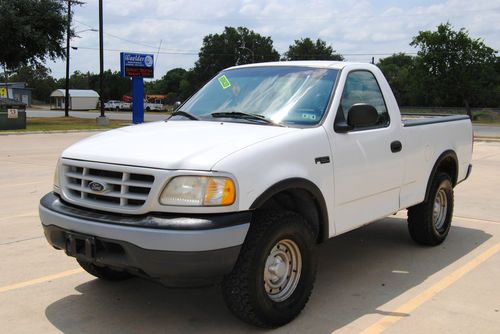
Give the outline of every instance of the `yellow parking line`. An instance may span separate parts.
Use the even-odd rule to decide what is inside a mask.
[[[38,212],[30,212],[32,213],[27,213],[23,214],[8,216],[4,217],[0,217],[0,221],[12,219],[26,217],[31,217],[38,216]]]
[[[83,272],[84,269],[78,268],[76,269],[70,270],[62,272],[55,274],[45,276],[35,279],[6,286],[0,287],[0,293],[6,292],[42,283],[48,282],[54,280],[59,279],[77,274]]]
[[[394,314],[403,314],[405,315],[410,313],[458,280],[472,270],[500,251],[500,243],[497,243],[458,269],[442,279],[426,290],[411,299],[410,300],[393,311]],[[382,318],[360,333],[365,334],[373,334],[380,333],[401,319],[404,315],[389,315]]]

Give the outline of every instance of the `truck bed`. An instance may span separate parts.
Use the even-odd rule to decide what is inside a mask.
[[[427,115],[423,114],[412,114],[408,113],[406,114],[401,114],[402,123],[404,127],[408,127],[439,123],[456,121],[463,120],[467,120],[470,118],[466,115],[454,115],[432,114]]]

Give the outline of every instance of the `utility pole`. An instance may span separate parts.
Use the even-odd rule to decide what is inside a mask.
[[[67,2],[68,6],[67,15],[67,23],[66,56],[66,66],[65,89],[65,117],[69,117],[69,82],[70,60],[70,45],[71,23],[71,1],[73,0],[68,0]]]
[[[109,119],[105,115],[103,95],[103,74],[104,68],[103,45],[103,4],[102,0],[99,0],[99,47],[100,69],[99,77],[100,97],[100,116],[96,119],[97,125],[109,125]]]

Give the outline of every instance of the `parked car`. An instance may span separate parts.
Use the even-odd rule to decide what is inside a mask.
[[[226,305],[239,318],[256,326],[275,327],[288,323],[300,313],[311,295],[316,273],[315,249],[324,241],[402,210],[408,210],[408,227],[411,238],[421,245],[435,246],[443,242],[450,231],[454,202],[453,188],[468,177],[471,171],[472,139],[471,121],[465,116],[402,116],[390,87],[380,70],[372,64],[324,61],[298,61],[254,64],[234,67],[222,71],[176,111],[168,120],[113,130],[84,140],[66,149],[58,160],[53,191],[40,200],[40,218],[49,244],[75,258],[86,271],[99,278],[114,281],[134,276],[146,277],[170,286],[201,285],[220,281]]]

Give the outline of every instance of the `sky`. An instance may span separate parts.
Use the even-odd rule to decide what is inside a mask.
[[[188,69],[194,66],[204,36],[222,32],[225,26],[244,26],[262,35],[272,37],[275,49],[282,55],[295,40],[307,37],[314,39],[321,38],[349,61],[370,62],[373,55],[376,60],[397,52],[415,54],[418,50],[409,45],[413,36],[424,30],[433,30],[441,23],[450,22],[455,29],[466,28],[472,38],[482,38],[487,45],[500,51],[500,0],[434,0],[410,1],[382,0],[377,1],[351,0],[280,0],[205,0],[201,1],[187,0],[104,0],[104,68],[119,71],[119,53],[125,51],[151,53],[155,55],[155,79],[161,78],[168,70],[178,67]],[[71,71],[99,72],[98,33],[89,29],[98,29],[98,0],[83,0],[87,3],[74,9],[73,26],[78,35],[70,43],[78,49],[71,49]],[[65,61],[60,59],[55,62],[47,62],[53,76],[57,78],[65,76]]]

